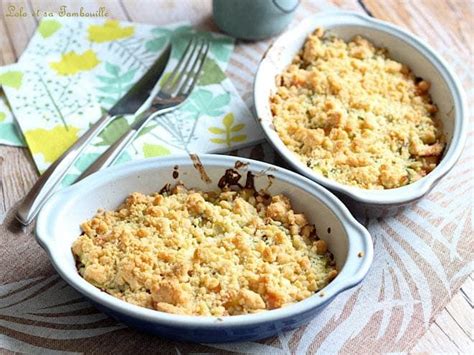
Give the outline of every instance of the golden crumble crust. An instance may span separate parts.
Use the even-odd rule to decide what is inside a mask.
[[[407,66],[390,59],[385,49],[377,48],[365,38],[357,36],[347,43],[335,37],[325,37],[322,29],[317,29],[306,41],[303,48],[284,72],[277,77],[277,90],[270,100],[274,126],[285,145],[305,164],[319,174],[342,183],[366,189],[391,189],[409,184],[421,178],[434,169],[439,162],[445,146],[444,136],[434,115],[437,110],[429,95],[430,83],[414,76]]]
[[[137,305],[165,312],[177,314],[222,316],[254,313],[281,307],[297,302],[311,296],[334,278],[337,273],[332,255],[328,252],[326,243],[317,237],[315,227],[309,223],[304,215],[293,211],[290,201],[285,195],[263,196],[250,189],[235,191],[228,189],[217,192],[196,191],[177,185],[171,191],[152,195],[132,193],[116,211],[99,210],[95,216],[81,225],[83,233],[73,244],[72,251],[76,259],[80,275],[100,289],[118,298]]]

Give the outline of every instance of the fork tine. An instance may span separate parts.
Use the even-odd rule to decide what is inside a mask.
[[[209,41],[205,40],[201,49],[197,56],[191,69],[188,73],[186,78],[182,84],[179,90],[177,95],[179,96],[181,95],[186,96],[190,94],[197,82],[199,78],[201,71],[206,60],[208,51],[209,51],[210,45]],[[198,69],[195,71],[196,67]]]
[[[197,40],[192,52],[188,58],[185,65],[184,66],[180,71],[179,75],[173,83],[173,85],[169,90],[170,93],[174,93],[180,86],[183,79],[186,80],[186,77],[191,71],[190,67],[193,67],[194,64],[198,58],[200,52],[205,42]],[[190,60],[193,59],[193,61]]]
[[[164,83],[162,87],[161,86],[161,90],[165,91],[169,91],[170,87],[175,81],[175,79],[176,75],[180,73],[182,64],[183,64],[190,51],[191,47],[192,47],[195,47],[196,41],[194,37],[188,42],[188,44],[179,61],[175,67],[171,74]],[[194,53],[194,48],[191,52],[191,56],[190,54],[188,60],[193,57],[192,56],[193,51]]]

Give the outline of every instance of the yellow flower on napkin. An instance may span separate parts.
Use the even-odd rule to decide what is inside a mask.
[[[126,27],[120,27],[119,21],[113,20],[108,20],[102,25],[92,25],[88,28],[89,36],[89,41],[94,42],[100,43],[131,37],[134,33],[134,26]]]
[[[52,163],[77,140],[78,136],[77,135],[80,129],[69,125],[67,129],[63,124],[55,126],[52,130],[48,130],[41,128],[36,129],[25,132],[25,137],[32,154],[42,154],[45,162]]]
[[[76,52],[72,51],[66,53],[61,56],[61,60],[58,62],[51,62],[50,65],[52,69],[56,71],[58,75],[63,75],[63,76],[76,74],[77,72],[90,70],[97,66],[100,62],[96,55],[94,51],[90,50],[86,50],[83,54],[77,54]]]

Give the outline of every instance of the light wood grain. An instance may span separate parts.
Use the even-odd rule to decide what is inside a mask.
[[[474,44],[472,40],[474,17],[474,1],[452,0],[434,0],[412,1],[388,0],[383,1],[377,0],[363,0],[364,5],[371,13],[375,17],[395,23],[400,26],[409,30],[428,42],[431,45],[436,48],[443,46],[448,47],[453,47],[466,58],[470,58],[472,54]]]
[[[16,54],[12,45],[8,31],[8,29],[5,23],[3,10],[3,6],[0,6],[0,65],[9,64],[15,62],[16,58]]]
[[[441,1],[437,0],[410,1],[390,0],[361,0],[365,11],[373,16],[396,24],[416,34],[437,50],[443,47],[455,48],[456,52],[461,54],[460,63],[472,63],[473,43],[474,2],[470,1],[450,0]],[[474,294],[472,276],[471,276],[452,299],[448,305],[442,310],[425,334],[412,349],[412,353],[468,353],[473,351],[474,331],[474,314],[472,300]],[[467,86],[473,83],[467,82]]]
[[[187,21],[198,26],[208,27],[212,21],[211,20],[211,1],[206,0],[184,1],[163,0],[159,2],[151,0],[142,0],[138,5],[137,1],[131,0],[123,0],[122,2],[123,6],[131,20],[146,23],[156,24],[158,25],[173,22]],[[177,6],[186,8],[186,11],[172,12],[173,13],[177,13],[171,17],[162,15],[166,13],[160,9],[167,8],[179,7]]]
[[[17,57],[21,54],[26,47],[37,26],[37,19],[31,15],[32,9],[28,1],[24,0],[16,0],[12,1],[1,1],[4,22],[7,29],[7,34],[10,39],[10,42]],[[11,12],[10,7],[15,7],[14,13],[24,12],[27,16],[21,17],[10,16]]]
[[[31,16],[21,20],[6,17],[5,12],[9,4],[22,6],[30,12],[40,6],[42,10],[57,11],[58,7],[66,3],[71,11],[78,10],[82,6],[89,11],[101,6],[106,7],[110,17],[118,19],[157,24],[186,20],[210,28],[214,28],[210,18],[211,4],[210,0],[188,1],[178,1],[166,0],[161,2],[146,0],[140,2],[131,0],[117,1],[113,0],[101,1],[52,1],[48,0],[12,1],[0,0],[0,65],[14,63],[26,46],[37,24],[37,20]],[[436,48],[440,41],[456,48],[467,61],[471,60],[473,45],[472,37],[473,9],[473,2],[469,0],[449,0],[397,1],[365,0],[361,2],[353,0],[333,0],[334,4],[344,9],[365,11],[374,16],[395,23],[416,33]],[[473,347],[473,280],[472,275],[437,317],[426,333],[412,349],[412,353],[455,352],[468,353]],[[23,243],[31,237],[31,227],[26,229],[14,224],[13,218],[14,207],[38,177],[33,165],[27,149],[7,147],[0,147],[0,232]],[[187,18],[166,18],[160,15],[159,9],[164,6],[185,6],[189,8]],[[22,262],[35,262],[35,260],[23,260]]]
[[[474,337],[473,294],[473,290],[474,282],[471,275],[462,286],[459,292],[455,295],[447,306],[442,310],[426,333],[417,343],[410,352],[414,354],[430,352],[459,353],[467,353],[472,352]]]

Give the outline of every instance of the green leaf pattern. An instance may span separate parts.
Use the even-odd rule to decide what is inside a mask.
[[[148,51],[153,52],[159,52],[164,49],[165,45],[169,42],[173,43],[173,51],[172,55],[175,57],[179,57],[184,49],[185,44],[180,43],[185,41],[178,40],[183,38],[192,34],[193,30],[191,26],[180,26],[174,29],[158,28],[153,29],[151,32],[154,38],[146,42],[145,46]]]
[[[134,78],[137,72],[137,68],[126,71],[122,71],[119,66],[106,61],[104,67],[107,75],[97,75],[96,78],[102,85],[96,88],[103,95],[99,97],[99,101],[107,108],[113,106],[131,87],[134,83]]]
[[[13,71],[15,70],[11,71],[6,71],[5,73],[1,74],[0,75],[0,86],[13,87],[11,88],[19,89],[22,83],[23,73],[19,71]]]
[[[216,135],[224,135],[224,138],[210,138],[210,141],[216,144],[225,144],[229,149],[232,145],[232,143],[236,143],[243,142],[247,140],[247,136],[244,134],[237,134],[246,127],[244,123],[234,124],[234,116],[232,113],[228,113],[222,120],[223,126],[222,128],[216,127],[212,127],[208,128],[209,132]]]
[[[218,84],[225,80],[227,75],[223,72],[214,60],[208,57],[203,66],[201,75],[198,82],[198,85],[203,86]]]
[[[7,102],[6,98],[3,94],[0,88],[0,144],[4,144],[16,146],[24,146],[23,139],[21,135],[18,131],[13,119],[13,115],[11,114],[11,110]]]
[[[132,156],[126,151],[124,151],[117,159],[114,164],[114,165],[118,165],[132,160]]]
[[[180,26],[174,29],[158,28],[153,29],[151,32],[154,38],[146,42],[146,49],[151,52],[160,52],[168,43],[172,43],[173,46],[171,56],[174,58],[179,58],[184,51],[191,36],[195,36],[201,38],[210,40],[210,55],[222,63],[226,63],[229,61],[233,48],[233,39],[229,37],[215,34],[210,32],[201,32],[196,30],[189,26]]]
[[[210,52],[215,58],[221,62],[228,62],[232,53],[232,45],[233,41],[231,38],[223,36],[219,36],[213,33],[209,32],[200,32],[199,35],[200,37],[205,38],[209,40],[211,44],[210,48]]]
[[[0,75],[0,83],[3,79],[4,89],[16,117],[25,119],[19,123],[23,131],[39,128],[56,123],[61,123],[68,131],[70,124],[77,127],[77,117],[83,115],[87,112],[84,122],[88,122],[92,119],[99,117],[95,113],[91,116],[92,111],[98,112],[95,99],[90,91],[78,89],[87,87],[84,76],[81,72],[73,77],[55,75],[47,66],[43,67],[34,65],[25,66],[20,64],[13,67],[19,67],[23,70],[8,71]],[[28,129],[22,128],[22,123],[28,123]],[[30,120],[34,116],[37,120]],[[15,88],[14,92],[9,88]],[[33,121],[37,124],[32,125]]]
[[[23,140],[17,130],[14,123],[7,122],[9,123],[0,123],[0,144],[7,144],[17,146],[23,146],[24,144]]]
[[[145,157],[146,158],[170,155],[171,151],[167,148],[162,145],[158,145],[145,143],[143,147],[143,153]]]
[[[40,23],[38,27],[38,31],[43,38],[48,38],[55,34],[62,26],[60,22],[56,20],[50,19],[45,19],[40,22]]]
[[[230,102],[230,94],[226,92],[222,94],[215,96],[212,91],[200,88],[195,90],[187,101],[182,108],[183,111],[195,112],[199,112],[200,115],[205,115],[213,117],[217,117],[223,114],[226,107]]]
[[[75,182],[76,180],[79,176],[81,172],[86,170],[99,156],[101,154],[97,153],[86,153],[79,157],[79,159],[74,163],[74,167],[77,171],[74,173],[68,173],[63,179],[61,183],[63,186],[67,186]]]
[[[124,133],[128,130],[130,126],[127,120],[123,117],[119,117],[113,121],[100,133],[98,137],[101,140],[93,145],[97,146],[108,146],[112,144]]]
[[[171,136],[171,141],[167,141],[152,132],[152,136],[163,143],[170,145],[179,150],[183,150],[187,151],[190,144],[199,138],[195,133],[199,121],[208,117],[218,117],[223,115],[230,102],[231,98],[230,94],[226,92],[216,95],[211,91],[206,89],[198,88],[191,95],[182,107],[171,115],[167,115],[160,117],[157,121],[161,129]]]

